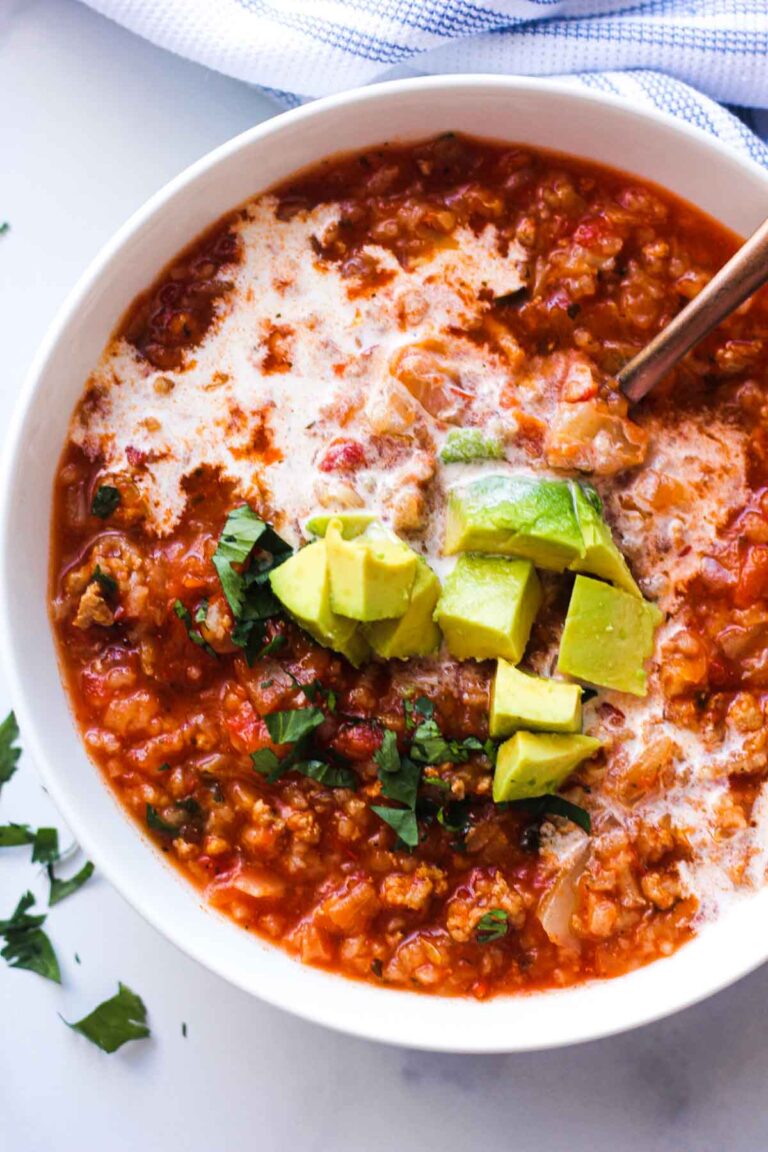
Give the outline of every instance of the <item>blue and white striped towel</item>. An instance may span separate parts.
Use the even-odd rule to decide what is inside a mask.
[[[715,134],[768,166],[768,25],[768,0],[485,0],[86,0],[91,6],[157,44],[220,71],[268,89],[284,106],[393,76],[464,72],[572,76],[575,83],[621,95],[635,103],[664,109]]]

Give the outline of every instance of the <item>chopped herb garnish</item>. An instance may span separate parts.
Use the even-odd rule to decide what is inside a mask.
[[[141,998],[120,982],[117,994],[99,1005],[88,1015],[78,1022],[63,1021],[69,1027],[83,1036],[107,1053],[113,1053],[128,1041],[150,1037],[150,1031],[146,1023],[147,1015],[145,1006]]]
[[[267,689],[273,685],[275,679],[269,679],[260,683],[260,688],[263,690]]]
[[[59,856],[58,833],[56,829],[44,827],[36,830],[32,855],[32,861],[46,864],[50,864],[57,860]]]
[[[262,520],[245,504],[231,511],[227,519],[213,559],[225,596],[235,618],[235,625],[232,631],[232,641],[244,650],[249,665],[281,647],[285,641],[283,637],[275,636],[267,643],[265,639],[265,624],[267,620],[281,614],[282,607],[270,588],[269,573],[291,554],[291,548]],[[258,543],[258,552],[253,554]],[[240,570],[233,568],[236,563]]]
[[[487,746],[474,737],[469,737],[463,740],[447,740],[441,733],[435,720],[431,718],[421,722],[413,733],[410,753],[413,759],[429,766],[447,762],[454,763],[465,763],[471,752],[476,751],[488,754]]]
[[[74,953],[74,958],[75,962],[79,965],[81,965],[81,959],[78,953]]]
[[[27,825],[10,823],[9,825],[0,826],[0,848],[4,848],[22,846],[35,843],[35,832]]]
[[[0,225],[0,236],[6,235],[10,230],[11,227],[9,222],[3,221]]]
[[[115,487],[110,485],[101,485],[96,491],[93,498],[91,506],[91,514],[101,519],[106,519],[114,512],[120,503],[121,498],[119,490]]]
[[[266,775],[269,783],[274,782],[282,773],[282,767],[281,762],[272,749],[264,748],[251,753],[251,757],[254,769],[261,774]]]
[[[179,827],[168,822],[161,817],[154,806],[147,804],[146,809],[146,820],[148,827],[166,835],[178,836],[180,829]]]
[[[21,750],[16,743],[20,734],[14,713],[10,712],[0,726],[0,788],[11,779],[16,770]]]
[[[547,794],[540,797],[509,802],[511,806],[530,812],[534,816],[542,819],[547,815],[557,815],[567,818],[584,830],[587,834],[591,834],[591,817],[588,811],[558,795],[552,794]]]
[[[509,930],[509,915],[504,909],[493,909],[483,915],[475,927],[475,937],[478,943],[485,944],[497,941],[505,937]]]
[[[97,583],[103,595],[109,598],[112,597],[117,593],[118,587],[117,581],[108,574],[103,572],[99,565],[97,564],[91,576],[91,582]]]
[[[48,875],[50,883],[49,906],[53,906],[79,890],[88,880],[94,872],[94,866],[89,860],[74,876],[67,880],[56,877],[52,864],[48,866]]]
[[[195,628],[194,623],[189,611],[178,598],[174,603],[174,611],[176,615],[185,625],[189,639],[196,645],[214,658],[218,658],[218,655],[211,645],[207,642],[199,630]],[[195,615],[195,619],[199,621],[199,608]]]
[[[182,1021],[181,1028],[181,1032],[182,1036],[186,1039],[188,1034],[187,1027],[187,1023]]]
[[[171,765],[167,761],[158,766],[158,771],[165,772],[171,770]]]
[[[233,563],[244,564],[250,555],[255,545],[267,530],[267,524],[256,515],[248,505],[244,504],[230,512],[212,558],[228,603],[235,616],[239,617],[243,608],[244,592],[244,576],[232,568]]]
[[[321,724],[325,718],[321,709],[313,707],[273,712],[264,718],[270,737],[275,744],[294,743],[306,736]]]
[[[415,812],[410,809],[398,809],[380,806],[372,806],[371,810],[375,813],[396,832],[401,842],[409,848],[417,847],[419,840],[418,826]]]
[[[381,978],[383,974],[383,965],[381,960],[377,958],[374,958],[371,963],[371,971],[377,978]]]
[[[437,821],[448,830],[464,837],[470,826],[469,817],[471,802],[468,798],[461,800],[451,800],[437,811]]]
[[[319,760],[308,760],[291,764],[291,769],[332,788],[356,788],[357,778],[353,770],[343,766],[335,766]]]
[[[382,785],[382,794],[385,798],[395,800],[406,805],[409,809],[414,809],[421,775],[421,767],[407,757],[400,757],[397,747],[397,739],[394,732],[388,730],[384,732],[381,745],[374,754],[374,760],[377,765],[379,778]]]
[[[198,606],[194,614],[194,621],[201,624],[206,622],[209,602],[207,598],[204,598]]]
[[[5,945],[0,954],[8,963],[12,967],[30,970],[57,983],[61,983],[61,976],[58,961],[52,945],[46,934],[41,930],[46,918],[45,914],[29,915],[27,910],[34,906],[35,901],[31,892],[25,892],[9,920],[0,921],[0,934],[5,940]]]

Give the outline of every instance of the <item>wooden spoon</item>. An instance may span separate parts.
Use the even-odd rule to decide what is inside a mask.
[[[650,392],[673,366],[699,341],[768,280],[768,218],[717,273],[707,285],[640,353],[627,363],[617,377],[620,388],[631,402],[637,402]]]

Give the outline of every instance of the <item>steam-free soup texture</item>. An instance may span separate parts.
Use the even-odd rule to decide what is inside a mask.
[[[764,883],[768,837],[768,490],[765,486],[768,314],[760,297],[743,306],[671,373],[658,393],[630,413],[614,382],[616,372],[702,288],[735,247],[734,237],[693,208],[627,175],[564,157],[449,135],[412,146],[389,146],[327,162],[244,205],[195,241],[132,306],[87,382],[71,423],[56,482],[51,597],[60,657],[86,749],[124,806],[212,905],[303,961],[395,989],[484,997],[613,976],[672,952],[708,920]],[[645,599],[659,608],[645,696],[607,688],[598,681],[583,694],[583,732],[600,742],[551,796],[493,802],[494,763],[504,740],[488,735],[494,659],[456,659],[447,648],[389,661],[369,649],[371,625],[351,625],[364,640],[357,668],[275,597],[269,580],[311,536],[307,517],[363,511],[426,562],[444,585],[456,559],[444,553],[448,493],[489,476],[584,481]],[[575,577],[534,561],[535,611],[520,670],[559,683],[558,653]]]

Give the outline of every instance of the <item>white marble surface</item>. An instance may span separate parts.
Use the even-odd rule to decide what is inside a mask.
[[[328,1033],[250,999],[199,968],[143,923],[102,879],[94,879],[87,888],[52,912],[48,925],[62,961],[64,983],[61,990],[29,973],[0,968],[0,1149],[16,1152],[132,1152],[180,1146],[187,1152],[236,1148],[403,1152],[419,1149],[515,1148],[519,1152],[609,1152],[754,1152],[767,1138],[768,1031],[762,996],[768,993],[768,969],[674,1019],[613,1039],[572,1050],[513,1057],[436,1056],[390,1049]],[[195,157],[273,111],[267,100],[246,87],[151,48],[69,0],[0,0],[0,218],[11,221],[12,232],[0,240],[0,434],[37,341],[68,288],[102,242],[146,196]],[[154,1037],[108,1058],[63,1027],[56,1013],[75,1019],[112,991],[119,978],[141,993],[148,1005]],[[27,759],[2,796],[1,821],[58,822]],[[25,887],[45,888],[23,851],[0,859],[0,916],[6,916]],[[9,704],[0,667],[0,715]],[[29,531],[47,532],[47,525],[29,524]]]

